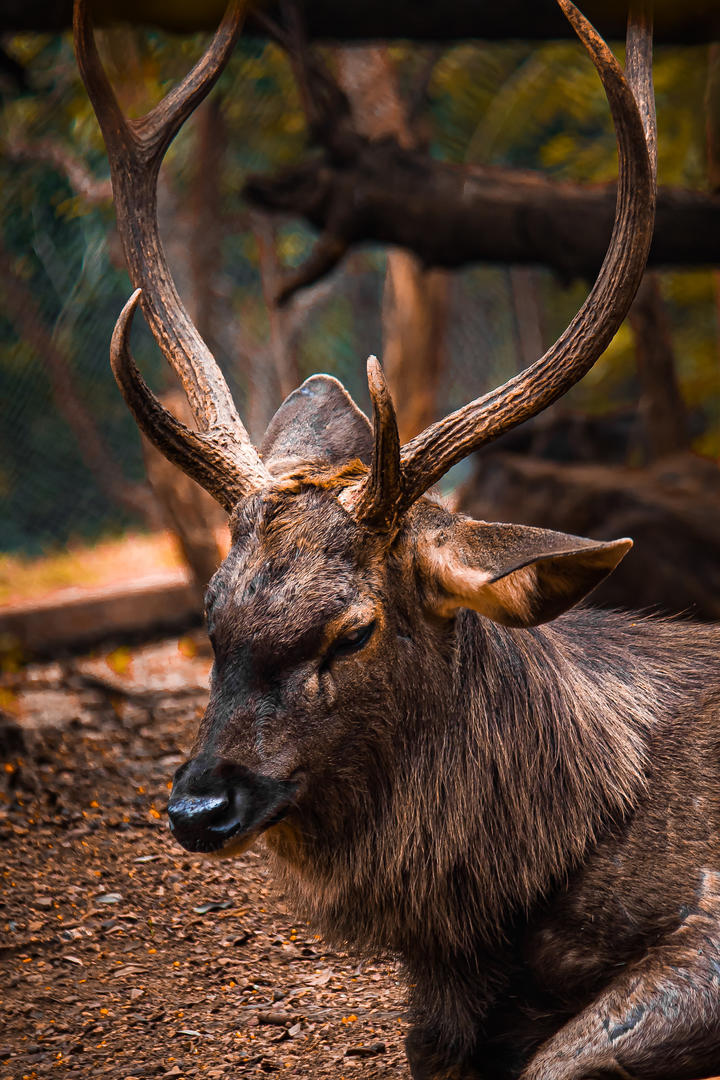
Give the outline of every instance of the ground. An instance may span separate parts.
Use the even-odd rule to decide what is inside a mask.
[[[0,765],[5,793],[0,793],[0,843],[6,853],[0,887],[0,1080],[32,1080],[46,1076],[122,1080],[150,1077],[224,1079],[277,1074],[290,1077],[402,1080],[408,1076],[401,1044],[407,1027],[401,978],[392,961],[364,962],[328,949],[309,927],[294,920],[269,878],[261,846],[231,863],[214,863],[181,851],[168,834],[165,812],[170,777],[188,749],[205,697],[209,663],[202,634],[136,648],[27,667],[0,681]]]
[[[115,584],[119,586],[128,581],[128,568],[132,568],[132,579],[187,570],[177,541],[169,531],[148,533],[127,533],[117,538],[106,539],[91,545],[77,542],[53,554],[48,554],[40,558],[0,552],[0,610],[20,608],[29,603],[52,599],[59,604],[62,600],[62,590],[89,592],[94,589]],[[224,550],[227,540],[219,534],[218,541]]]

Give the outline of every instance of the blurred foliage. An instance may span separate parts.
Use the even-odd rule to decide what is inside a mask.
[[[68,36],[24,36],[9,39],[7,49],[26,68],[32,92],[6,96],[2,105],[3,156],[0,162],[0,237],[15,272],[30,289],[47,331],[65,354],[77,388],[129,480],[143,476],[138,435],[108,371],[108,340],[117,314],[129,292],[109,203],[92,201],[73,187],[63,169],[18,150],[49,140],[99,181],[109,176],[102,139],[76,69]],[[579,47],[461,44],[439,54],[430,82],[426,126],[431,154],[450,161],[540,169],[558,178],[603,182],[614,178],[616,165],[612,124],[599,80]],[[214,343],[244,416],[255,391],[247,364],[247,352],[267,346],[269,323],[260,279],[258,247],[238,194],[246,174],[293,163],[305,152],[305,122],[289,63],[276,45],[244,37],[219,82],[227,139],[217,212],[224,228],[216,288],[222,311]],[[93,537],[125,527],[131,519],[100,488],[55,404],[45,362],[22,337],[12,311],[0,309],[0,398],[4,406],[0,438],[0,549],[31,552],[65,544],[70,537]],[[516,320],[507,268],[476,267],[454,275],[447,345],[447,370],[438,410],[453,407],[510,375],[519,365]],[[337,374],[365,408],[364,358],[380,349],[384,255],[375,249],[350,256],[303,325],[297,345],[300,377],[322,369]],[[702,415],[698,447],[711,454],[720,452],[717,323],[718,281],[709,273],[664,274],[663,289],[670,311],[682,387],[689,405]],[[706,73],[705,49],[660,50],[656,63],[660,182],[703,187],[706,176],[703,107]],[[98,35],[110,75],[127,112],[140,115],[180,78],[200,53],[206,39],[124,29]],[[197,170],[197,118],[192,118],[171,147],[161,181],[161,221],[181,293],[190,301],[185,251],[191,231],[193,185]],[[573,407],[600,412],[630,405],[637,399],[631,334],[623,328],[604,359],[571,397]],[[561,284],[541,269],[536,275],[545,341],[553,340],[585,297],[585,283]],[[428,49],[400,45],[392,49],[404,92],[412,96],[427,64]],[[294,265],[307,255],[313,237],[301,226],[287,222],[276,233],[280,260]],[[167,374],[147,332],[139,330],[134,345],[138,360],[154,387],[167,386]]]

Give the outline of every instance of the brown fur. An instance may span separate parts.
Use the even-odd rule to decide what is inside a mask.
[[[434,587],[417,555],[419,539],[435,529],[451,533],[458,520],[425,499],[410,511],[396,537],[378,535],[352,521],[335,496],[362,466],[354,464],[337,473],[316,467],[301,470],[240,505],[233,518],[233,550],[211,585],[207,607],[217,658],[211,700],[195,749],[281,779],[301,770],[302,783],[283,825],[265,834],[277,873],[297,905],[328,937],[362,951],[398,953],[408,969],[417,1024],[408,1047],[414,1077],[473,1076],[553,1080],[609,1075],[678,1080],[707,1075],[720,1061],[718,1014],[720,971],[720,739],[716,700],[720,679],[720,630],[580,608],[536,629],[509,629],[466,609],[447,619],[432,608]],[[354,625],[375,620],[375,629],[364,649],[323,666],[330,644]],[[698,940],[707,959],[697,963]]]

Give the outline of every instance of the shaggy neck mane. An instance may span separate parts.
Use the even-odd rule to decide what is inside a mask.
[[[423,698],[404,690],[413,680],[408,670],[399,673],[399,714],[389,731],[387,715],[370,718],[362,752],[371,759],[367,775],[384,777],[382,790],[339,775],[324,785],[321,813],[309,825],[299,852],[274,843],[285,885],[326,935],[365,950],[414,951],[414,943],[431,939],[439,953],[455,955],[482,941],[491,949],[508,925],[541,896],[565,880],[589,844],[620,824],[643,796],[650,727],[670,717],[697,688],[698,652],[707,665],[718,667],[718,635],[668,622],[582,609],[532,631],[507,630],[467,611],[457,618],[453,645],[438,672],[419,655],[413,671],[423,670]],[[467,917],[443,920],[443,912],[460,907]],[[347,862],[338,868],[338,854],[348,850]]]

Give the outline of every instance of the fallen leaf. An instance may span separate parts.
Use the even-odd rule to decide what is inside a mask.
[[[325,986],[333,976],[333,970],[328,968],[307,977],[305,981],[308,985],[317,986]]]
[[[120,978],[147,972],[147,968],[134,964],[129,964],[119,968],[113,972],[113,978]]]
[[[130,649],[122,646],[114,650],[106,656],[105,661],[108,667],[116,674],[121,676],[127,674],[131,666],[133,657]]]

